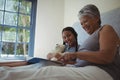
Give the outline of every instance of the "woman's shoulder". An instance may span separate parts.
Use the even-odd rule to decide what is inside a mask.
[[[103,31],[104,30],[108,30],[112,29],[113,31],[113,26],[109,25],[110,24],[106,24],[102,26]]]
[[[100,35],[106,37],[107,38],[109,36],[116,38],[118,38],[118,37],[117,33],[113,27],[113,26],[106,24],[105,26],[104,24],[100,32]]]
[[[114,26],[112,26],[108,24],[104,25],[103,25],[100,30],[100,33],[105,33],[103,32],[107,33],[105,32],[109,33],[113,32],[116,33],[116,32],[113,27]]]

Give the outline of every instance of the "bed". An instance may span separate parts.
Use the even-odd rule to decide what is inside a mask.
[[[0,80],[41,80],[39,79],[41,74],[41,72],[40,74],[41,70],[40,68],[42,67],[43,68],[43,64],[37,63],[34,64],[28,65],[16,67],[12,67],[2,66],[0,68]],[[102,24],[106,23],[112,25],[114,29],[115,29],[119,36],[120,38],[120,8],[119,8],[112,10],[108,12],[102,14],[101,18],[102,20]],[[55,74],[53,77],[54,77],[53,79],[49,79],[49,76],[51,74],[48,74],[46,73],[50,71],[47,71],[44,69],[42,69],[42,72],[47,75],[48,75],[48,76],[43,76],[45,75],[41,76],[45,78],[41,79],[42,80],[58,80],[55,78]],[[73,79],[70,75],[71,79],[72,80],[83,80],[81,79],[80,79],[76,76],[78,75],[73,75]],[[90,76],[83,76],[85,77],[89,79],[90,80],[90,79],[91,78],[91,79],[92,80],[97,80],[94,78],[88,77]],[[68,80],[68,78],[65,78],[61,76],[62,77],[58,77],[62,80]],[[69,72],[68,73],[66,72],[67,74],[71,73],[72,75],[72,71],[75,71],[71,68]],[[53,70],[52,66],[51,65],[51,70],[53,71],[57,71],[55,70],[56,68],[55,66]],[[57,73],[65,75],[63,74],[65,73],[59,73],[59,72]],[[95,77],[100,77],[96,75]],[[106,80],[104,79],[106,78],[102,79],[100,80]],[[77,74],[80,76],[82,76],[82,75]],[[81,26],[76,26],[79,27]],[[100,74],[103,75],[105,74]],[[108,79],[111,80],[113,79]]]

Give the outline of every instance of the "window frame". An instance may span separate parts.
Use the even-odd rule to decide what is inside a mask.
[[[35,34],[36,23],[36,19],[37,7],[37,0],[30,0],[28,1],[32,1],[32,10],[30,11],[32,11],[31,15],[32,13],[31,18],[31,25],[29,25],[34,27],[31,27],[30,31],[31,29],[30,36],[33,36],[31,37],[30,37],[30,41],[29,45],[28,56],[33,57],[34,55],[34,48]]]
[[[30,32],[30,37],[28,45],[28,56],[33,57],[34,55],[34,44],[35,38],[34,40],[35,36],[35,31],[36,23],[36,19],[37,5],[37,0],[25,0],[28,1],[32,2],[31,13],[30,17],[31,15],[30,22],[30,30],[29,28]],[[7,26],[11,28],[15,26],[13,26],[1,24],[0,25],[1,26]],[[2,47],[0,44],[0,50],[1,48],[0,52],[1,50],[0,57],[1,58],[2,51]],[[1,41],[0,39],[0,42],[4,43],[3,42],[5,41]],[[1,40],[2,38],[3,37],[0,38]],[[4,12],[4,14],[3,17],[5,14]],[[17,15],[19,14],[18,12]],[[24,29],[24,28],[20,28],[23,29]],[[1,33],[0,35],[2,36]],[[17,29],[16,27],[15,29]],[[14,50],[16,50],[15,48]],[[5,6],[5,5],[4,4],[4,6]],[[5,11],[5,8],[4,9]],[[4,21],[4,20],[3,19],[3,21]],[[26,29],[27,28],[25,28],[25,29]],[[3,30],[2,29],[2,31],[3,31]],[[18,32],[17,33],[18,35]],[[17,37],[16,36],[16,38],[17,38]],[[16,41],[15,42],[16,44]],[[15,53],[14,54],[15,56]],[[8,57],[9,57],[9,56],[8,55]]]

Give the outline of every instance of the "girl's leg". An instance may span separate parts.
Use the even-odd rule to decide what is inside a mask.
[[[22,66],[27,65],[27,62],[25,61],[18,61],[14,62],[2,62],[1,61],[0,66],[7,66],[11,67]]]

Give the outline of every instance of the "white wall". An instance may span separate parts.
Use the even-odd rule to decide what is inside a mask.
[[[37,9],[37,13],[36,28],[35,39],[34,54],[35,54],[34,56],[45,58],[46,58],[46,54],[52,49],[53,49],[56,43],[62,43],[61,35],[61,31],[63,27],[70,26],[71,26],[76,22],[78,22],[78,20],[77,16],[78,12],[83,6],[87,4],[91,4],[91,3],[96,5],[99,9],[101,13],[103,13],[119,7],[120,7],[120,0],[38,0]],[[84,38],[85,35],[82,35],[84,36],[79,39]],[[79,30],[78,28],[77,30]]]
[[[113,9],[120,7],[120,0],[65,0],[65,4],[64,15],[65,15],[64,20],[64,24],[65,22],[64,26],[68,26],[68,25],[72,26],[74,22],[78,21],[77,15],[79,10],[84,6],[87,4],[95,4],[99,9],[101,13],[106,12]]]
[[[47,53],[54,47],[56,43],[62,43],[61,36],[61,31],[64,25],[64,0],[38,0],[37,9],[36,25],[35,36],[35,41],[34,52],[34,56],[45,58]]]

